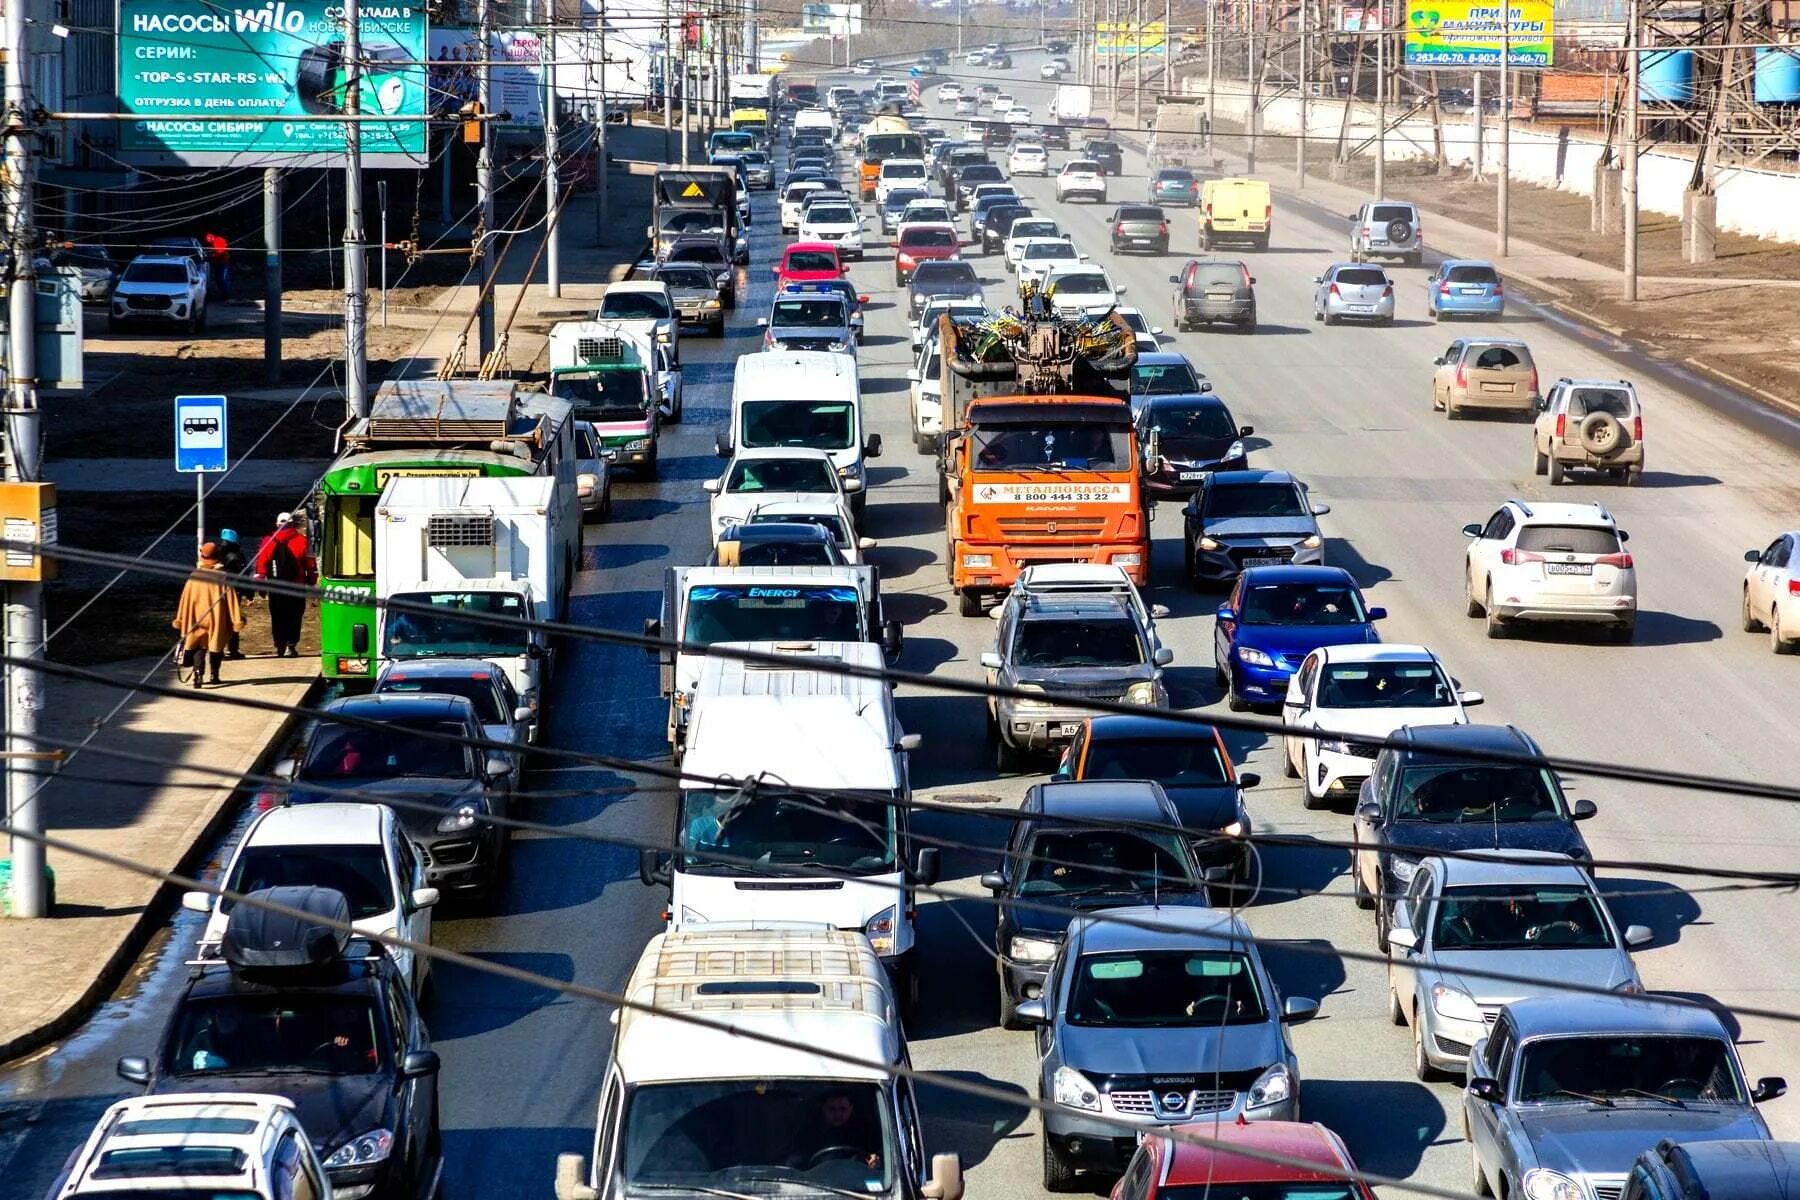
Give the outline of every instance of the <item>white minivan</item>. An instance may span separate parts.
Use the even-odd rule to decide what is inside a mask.
[[[844,1195],[883,1200],[961,1200],[964,1191],[960,1158],[955,1154],[926,1155],[913,1083],[894,1074],[911,1066],[902,1026],[874,955],[862,936],[809,925],[669,931],[650,940],[623,991],[630,1006],[612,1010],[616,1029],[601,1085],[591,1162],[577,1153],[557,1157],[556,1200],[618,1200],[630,1196]]]
[[[871,642],[730,642],[731,647],[795,658],[793,669],[709,654],[690,702],[672,855],[647,849],[639,866],[645,883],[670,885],[669,921],[677,930],[726,921],[813,921],[864,934],[888,968],[898,994],[910,1002],[916,988],[912,882],[929,884],[937,879],[939,852],[933,847],[911,852],[909,755],[919,738],[904,734],[895,715],[893,690],[886,681],[808,667],[808,661],[821,659],[877,672],[886,666],[882,648]]]
[[[714,447],[721,458],[730,458],[737,449],[818,449],[828,454],[841,481],[857,481],[858,489],[850,494],[852,512],[860,522],[866,503],[866,459],[881,455],[880,434],[865,436],[858,367],[854,356],[826,351],[775,350],[743,355],[736,362],[729,430],[718,438]]]

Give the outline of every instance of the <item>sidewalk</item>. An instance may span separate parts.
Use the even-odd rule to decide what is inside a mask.
[[[218,775],[182,769],[196,765],[241,773],[252,770],[266,751],[278,745],[289,719],[270,712],[152,695],[137,695],[100,728],[89,747],[59,769],[70,778],[46,780],[37,798],[51,836],[134,859],[160,870],[198,869],[191,860],[233,817],[234,783]],[[140,874],[52,849],[56,904],[50,919],[0,922],[0,1062],[14,1058],[65,1034],[115,988],[178,895],[157,896],[162,885]],[[317,658],[256,657],[224,664],[225,686],[208,694],[248,697],[288,705],[302,704],[317,678]],[[48,676],[40,733],[79,743],[129,694],[124,689]],[[135,684],[153,667],[149,659],[114,663],[106,673]],[[105,749],[153,756],[167,765],[158,766],[106,756]],[[266,608],[258,604],[250,618],[252,631],[267,624]],[[161,667],[149,681],[174,683],[173,669]]]

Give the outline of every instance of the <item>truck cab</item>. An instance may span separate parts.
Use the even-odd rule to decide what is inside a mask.
[[[635,468],[646,477],[655,477],[658,467],[658,438],[667,396],[670,414],[678,413],[680,371],[665,345],[654,340],[651,332],[633,323],[610,321],[576,321],[553,324],[549,339],[550,393],[571,403],[578,418],[591,423],[603,451],[609,451],[619,466]]]

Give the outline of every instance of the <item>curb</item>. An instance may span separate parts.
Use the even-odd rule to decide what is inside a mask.
[[[21,1034],[0,1043],[0,1066],[12,1062],[66,1035],[85,1021],[96,1007],[115,991],[156,931],[162,927],[179,902],[175,890],[165,882],[143,908],[132,927],[101,966],[92,982],[59,1013]],[[199,824],[189,845],[173,867],[176,873],[189,874],[203,859],[204,849],[238,818],[241,808],[232,801],[244,787],[241,776],[222,802]],[[242,775],[263,774],[277,752],[303,719],[299,713],[288,713],[242,770]],[[311,708],[327,685],[323,675],[316,677],[293,706]]]

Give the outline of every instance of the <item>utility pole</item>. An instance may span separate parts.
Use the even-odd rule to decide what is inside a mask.
[[[343,235],[345,350],[345,399],[350,418],[368,416],[366,255],[363,213],[363,186],[361,168],[360,91],[361,81],[360,0],[346,0],[343,6],[344,58],[348,75],[343,108],[348,119],[344,124],[345,152],[345,227]]]
[[[1510,131],[1512,111],[1510,60],[1510,17],[1513,0],[1502,0],[1502,24],[1499,84],[1501,112],[1500,139],[1498,148],[1497,185],[1496,257],[1505,259],[1509,252]]]
[[[1204,24],[1204,34],[1206,45],[1206,79],[1207,95],[1205,145],[1210,167],[1213,148],[1213,126],[1216,114],[1216,91],[1217,49],[1214,16],[1215,0],[1205,0]]]
[[[1638,299],[1639,233],[1639,108],[1641,17],[1639,0],[1630,0],[1628,7],[1626,100],[1626,111],[1622,142],[1623,158],[1621,182],[1624,232],[1622,300],[1635,303]]]
[[[35,359],[37,234],[33,226],[35,174],[33,134],[28,115],[32,112],[30,32],[25,3],[15,0],[5,10],[4,194],[10,221],[12,269],[9,298],[10,337],[8,370],[6,479],[31,482],[39,480],[41,447]],[[43,806],[33,802],[35,736],[42,703],[42,674],[29,667],[9,667],[6,690],[10,756],[5,759],[8,818],[21,836],[43,833]],[[15,917],[40,918],[48,916],[45,845],[26,836],[11,838],[11,906]],[[41,659],[43,635],[42,583],[18,582],[6,585],[6,653],[15,659]]]
[[[1247,0],[1247,71],[1249,75],[1250,101],[1247,125],[1247,174],[1254,175],[1256,171],[1256,158],[1259,145],[1261,119],[1260,98],[1261,71],[1256,36],[1256,17],[1255,0]]]
[[[671,39],[670,0],[665,0],[665,7],[663,27],[663,68],[662,72],[664,148],[662,159],[665,163],[671,163],[675,160],[672,139],[675,83],[674,78],[675,62],[674,45]]]
[[[690,60],[688,50],[688,28],[684,14],[679,33],[681,47],[680,56],[680,91],[681,103],[680,162],[683,167],[690,166],[691,114]]]
[[[608,194],[609,176],[607,161],[607,145],[606,78],[607,64],[606,21],[603,13],[600,19],[598,66],[599,73],[594,106],[596,125],[594,138],[595,146],[596,223],[595,228],[595,245],[604,245],[607,239],[609,198]]]
[[[1134,89],[1133,124],[1140,132],[1144,129],[1143,112],[1143,68],[1144,44],[1143,0],[1136,0],[1135,19],[1134,56]]]
[[[1298,83],[1300,93],[1299,100],[1299,125],[1296,143],[1296,191],[1304,190],[1307,168],[1307,143],[1310,96],[1309,65],[1309,47],[1310,21],[1313,9],[1312,0],[1303,0],[1300,16],[1299,66]]]
[[[1386,9],[1384,4],[1378,11],[1381,15],[1377,22],[1378,27],[1376,31],[1377,61],[1376,77],[1378,129],[1376,143],[1376,156],[1374,178],[1374,195],[1377,200],[1386,198],[1385,173],[1387,122],[1387,56],[1386,47],[1388,36],[1386,25]]]
[[[559,173],[560,156],[559,95],[555,81],[556,57],[554,46],[555,28],[555,3],[551,0],[547,10],[548,28],[540,37],[540,68],[545,80],[544,109],[545,143],[544,185],[547,291],[550,298],[561,298],[560,252]],[[547,43],[552,51],[547,58],[543,51]]]
[[[265,249],[264,295],[264,385],[272,387],[279,384],[282,370],[282,273],[280,243],[281,233],[282,189],[281,168],[269,167],[264,169],[263,190],[263,226]]]
[[[477,77],[480,114],[480,139],[477,166],[477,183],[480,205],[475,251],[481,264],[478,333],[479,357],[483,364],[495,347],[495,309],[493,293],[496,258],[489,250],[495,219],[492,78],[493,41],[490,0],[478,0],[478,30],[482,58]]]

